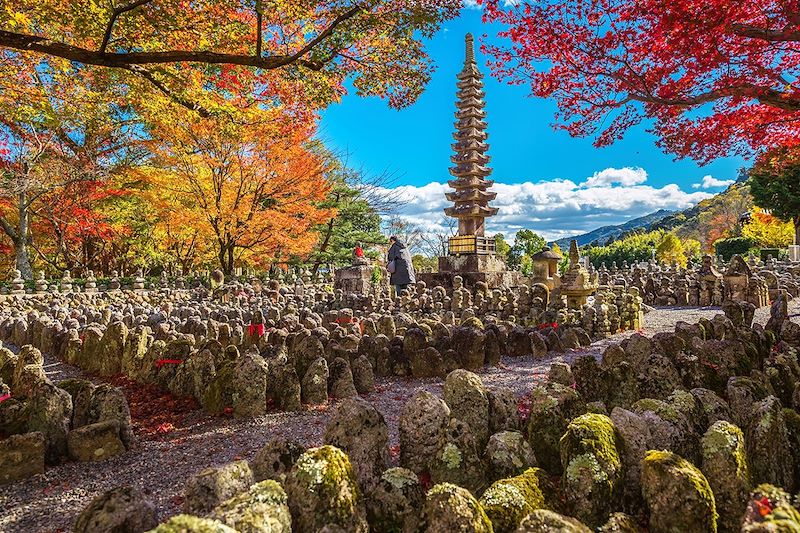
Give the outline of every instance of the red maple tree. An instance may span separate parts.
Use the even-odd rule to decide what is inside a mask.
[[[533,96],[553,98],[558,102],[557,124],[575,136],[594,136],[596,146],[606,146],[619,139],[628,128],[643,122],[660,138],[659,145],[681,157],[692,157],[704,163],[726,154],[748,155],[765,146],[795,144],[800,132],[800,88],[796,85],[800,52],[800,7],[795,0],[671,0],[558,0],[550,2],[522,2],[514,5],[502,0],[482,0],[486,5],[485,20],[506,26],[498,35],[509,40],[511,45],[485,46],[493,56],[491,64],[494,75],[513,84],[530,84]]]

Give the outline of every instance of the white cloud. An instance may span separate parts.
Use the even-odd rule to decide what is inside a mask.
[[[710,175],[707,175],[702,178],[702,183],[696,183],[691,186],[696,189],[703,187],[703,189],[728,187],[733,184],[736,180],[721,180],[717,179]]]
[[[580,185],[588,187],[593,187],[605,185],[611,185],[617,183],[624,186],[631,186],[643,183],[647,180],[647,173],[643,168],[637,167],[625,167],[620,169],[614,168],[607,168],[601,171],[596,172],[583,183]]]
[[[503,233],[509,238],[522,228],[532,229],[549,240],[553,240],[590,231],[602,226],[616,224],[662,209],[674,210],[687,208],[712,195],[703,191],[687,192],[674,183],[659,188],[643,184],[648,174],[641,168],[610,168],[596,173],[581,184],[566,179],[510,184],[497,183],[490,189],[498,194],[492,205],[499,208],[498,214],[487,221],[488,234]],[[450,204],[443,195],[450,190],[446,183],[433,182],[420,187],[406,185],[393,189],[400,205],[398,215],[418,225],[425,231],[439,234],[445,230],[446,218],[442,210]]]

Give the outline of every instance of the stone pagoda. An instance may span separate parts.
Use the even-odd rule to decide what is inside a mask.
[[[489,190],[493,183],[488,177],[492,171],[487,165],[489,161],[484,105],[483,78],[475,58],[473,36],[467,33],[465,40],[466,54],[463,68],[457,76],[457,106],[453,149],[455,153],[451,158],[453,165],[449,170],[454,179],[447,182],[454,191],[446,193],[446,197],[454,205],[445,209],[445,214],[458,220],[458,233],[448,241],[448,255],[439,258],[439,272],[434,274],[422,274],[417,278],[431,285],[441,285],[451,288],[454,275],[461,276],[465,286],[470,287],[479,282],[484,282],[490,287],[520,285],[520,275],[516,272],[509,272],[503,260],[495,255],[495,239],[485,235],[485,219],[498,213],[498,209],[488,205],[497,195]]]
[[[463,69],[458,75],[457,107],[453,149],[456,154],[450,157],[454,166],[450,168],[450,172],[456,179],[448,181],[449,186],[456,190],[446,193],[446,198],[454,203],[453,207],[445,209],[447,215],[458,219],[458,237],[478,237],[485,238],[485,219],[496,214],[499,210],[488,206],[489,202],[495,199],[496,194],[487,190],[492,186],[493,181],[486,179],[491,173],[491,169],[486,166],[489,161],[485,116],[482,75],[478,68],[474,55],[474,46],[472,34],[466,34],[466,56]],[[466,245],[473,239],[462,239]],[[453,244],[458,245],[460,241],[456,240]]]

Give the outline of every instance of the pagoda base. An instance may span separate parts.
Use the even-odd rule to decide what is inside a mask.
[[[438,258],[439,271],[435,273],[423,273],[417,274],[417,281],[422,281],[426,283],[427,287],[442,286],[448,289],[453,289],[453,278],[460,275],[465,287],[471,289],[479,282],[486,283],[489,288],[512,287],[523,285],[523,277],[520,272],[508,270],[504,261],[495,255],[483,255],[471,254],[469,255],[443,256]]]

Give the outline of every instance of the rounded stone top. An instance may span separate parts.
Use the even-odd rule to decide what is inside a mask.
[[[550,247],[544,247],[541,251],[537,253],[532,256],[532,260],[559,260],[563,259],[563,256],[551,250]]]

